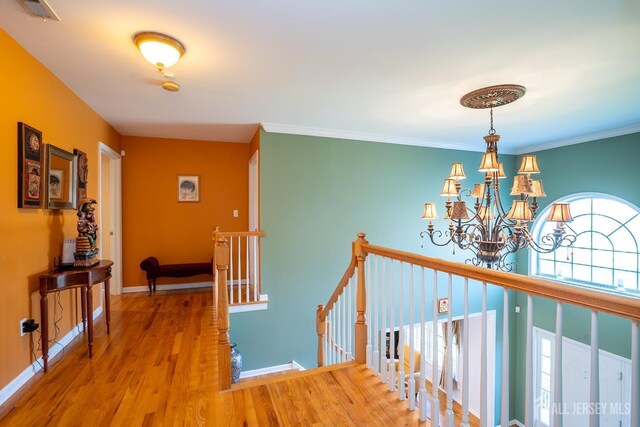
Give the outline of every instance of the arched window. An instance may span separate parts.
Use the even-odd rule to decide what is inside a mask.
[[[639,291],[640,268],[640,209],[622,199],[608,195],[593,193],[582,193],[563,198],[558,201],[569,202],[574,221],[566,224],[567,232],[576,236],[576,241],[571,249],[562,248],[548,254],[541,254],[530,250],[530,270],[531,274],[573,283],[600,286],[621,290]],[[546,223],[546,217],[551,204],[539,214],[532,230],[532,235],[538,242],[542,236],[552,232],[555,223]]]

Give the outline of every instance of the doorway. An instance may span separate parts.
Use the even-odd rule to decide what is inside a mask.
[[[536,427],[553,427],[553,416],[557,410],[563,415],[563,427],[581,427],[589,424],[589,414],[593,410],[590,406],[590,354],[591,350],[590,346],[565,337],[562,340],[562,403],[559,408],[554,405],[553,387],[555,348],[555,334],[539,328],[534,328],[534,382],[536,409],[534,416]],[[606,426],[625,427],[630,426],[631,382],[631,360],[603,351],[599,349],[599,381],[600,425]]]
[[[110,294],[115,295],[122,293],[122,249],[121,226],[122,211],[121,190],[121,155],[100,141],[99,148],[98,174],[99,178],[98,210],[99,216],[99,236],[101,258],[111,260],[115,263],[112,269],[112,278],[110,282]]]

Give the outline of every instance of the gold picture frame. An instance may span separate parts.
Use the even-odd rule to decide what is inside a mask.
[[[178,202],[200,202],[200,192],[199,175],[178,175],[178,179],[177,198]]]

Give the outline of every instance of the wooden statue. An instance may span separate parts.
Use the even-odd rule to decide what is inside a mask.
[[[97,255],[99,250],[96,245],[98,225],[95,221],[95,209],[92,205],[96,203],[95,199],[88,198],[80,201],[77,214],[78,218],[77,226],[78,234],[76,241],[76,251],[74,254],[74,266],[79,267],[91,267],[99,262]]]

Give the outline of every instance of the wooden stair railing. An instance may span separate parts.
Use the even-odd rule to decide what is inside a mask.
[[[213,234],[213,240],[216,241],[218,237],[223,237],[227,239],[227,243],[229,247],[229,265],[227,277],[227,282],[229,289],[229,304],[233,306],[259,302],[261,298],[260,251],[260,239],[266,235],[266,231],[252,231],[226,232],[220,231],[219,227],[215,227]]]
[[[217,236],[215,243],[215,255],[216,273],[214,283],[214,303],[216,307],[218,331],[218,382],[220,390],[225,390],[231,388],[231,365],[230,361],[231,353],[229,334],[229,310],[227,290],[227,273],[229,266],[229,249],[226,238],[222,236]]]
[[[493,407],[489,408],[488,383],[487,298],[488,286],[502,288],[502,305],[497,300],[496,316],[502,315],[502,359],[500,393],[500,408],[495,424],[509,425],[509,289],[527,295],[526,315],[525,410],[525,425],[534,425],[533,352],[533,296],[556,301],[555,373],[562,370],[563,305],[578,305],[591,311],[591,343],[590,404],[600,403],[599,379],[598,313],[606,313],[631,320],[631,357],[632,371],[629,424],[636,427],[640,423],[640,384],[640,298],[593,290],[424,256],[368,244],[362,232],[353,243],[351,262],[326,306],[319,305],[316,311],[316,332],[318,336],[318,366],[343,362],[354,352],[356,363],[364,363],[402,400],[407,400],[410,411],[418,408],[420,420],[426,421],[428,404],[432,408],[440,408],[440,393],[445,392],[446,406],[443,422],[453,426],[453,376],[449,368],[442,377],[437,363],[430,362],[431,380],[431,390],[427,392],[427,359],[438,361],[438,331],[434,319],[449,326],[443,328],[445,348],[454,339],[452,312],[456,308],[459,315],[462,298],[464,326],[455,338],[462,348],[462,426],[469,426],[469,320],[470,308],[469,289],[480,289],[482,309],[477,313],[481,319],[480,355],[479,368],[480,425],[489,425],[493,418]],[[562,409],[563,385],[561,375],[552,377],[553,399],[549,404]],[[556,425],[562,425],[562,411],[553,412],[550,406],[548,412]],[[599,413],[595,411],[588,415],[590,425],[599,423]],[[431,425],[439,425],[439,410],[431,413]],[[452,367],[452,351],[445,351],[444,363]],[[449,309],[443,311],[440,305],[444,295],[447,299]],[[429,323],[431,338],[427,347],[425,332]],[[351,285],[357,270],[356,286]],[[350,342],[351,330],[356,339]],[[395,355],[388,358],[387,351]],[[458,293],[453,292],[454,283]]]
[[[217,325],[218,339],[218,382],[220,391],[231,388],[231,353],[229,333],[230,324],[229,319],[229,305],[234,304],[247,304],[258,300],[260,294],[259,245],[259,239],[267,234],[263,231],[243,232],[221,232],[217,226],[213,231],[214,251],[214,264],[215,268],[213,297],[215,308],[214,313],[215,317],[213,324]],[[242,245],[240,243],[242,238],[246,239],[245,263],[243,268]],[[234,265],[238,268],[236,277],[239,281],[237,290],[233,279]],[[241,292],[243,272],[245,276],[246,292]],[[237,251],[231,252],[233,248],[230,243],[237,239]],[[242,295],[246,295],[246,299],[242,299]],[[248,292],[251,288],[253,295]],[[233,298],[240,298],[234,302]],[[249,239],[253,240],[251,245]],[[248,264],[253,261],[252,266]]]

